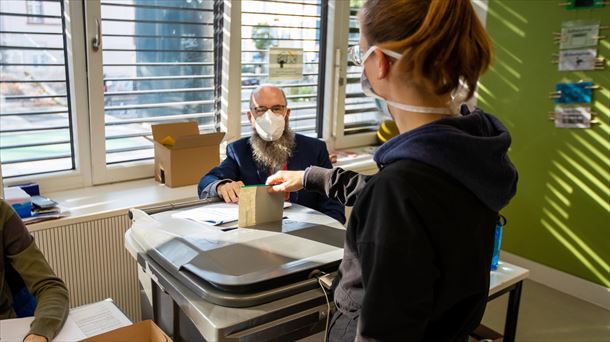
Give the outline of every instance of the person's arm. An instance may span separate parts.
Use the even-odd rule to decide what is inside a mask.
[[[305,170],[303,177],[303,187],[307,190],[319,192],[324,194],[330,198],[338,200],[342,204],[346,206],[353,206],[359,194],[366,184],[367,181],[374,176],[368,175],[364,175],[353,171],[345,170],[339,167],[329,169],[315,166],[311,166]]]
[[[315,191],[324,194],[329,198],[338,200],[342,204],[348,206],[353,206],[359,194],[366,184],[367,181],[371,179],[372,175],[365,175],[352,171],[345,170],[338,167],[330,169],[315,166],[311,166],[303,171],[279,171],[267,178],[266,185],[273,185],[270,189],[271,192],[293,192],[304,188],[310,191]]]
[[[329,216],[344,224],[346,220],[345,215],[345,207],[338,200],[330,198],[327,194],[323,193],[318,193],[320,204],[320,211]],[[317,162],[316,166],[328,169],[332,168],[332,164],[330,160],[328,151],[324,142],[321,142],[322,147],[319,150],[317,158]]]
[[[198,188],[198,196],[202,199],[218,196],[217,187],[222,184],[225,183],[239,180],[240,174],[239,166],[235,157],[235,152],[232,145],[228,145],[226,151],[226,157],[220,165],[211,170],[199,181]]]
[[[36,297],[37,303],[34,315],[35,319],[31,324],[29,334],[44,336],[49,342],[59,332],[68,314],[69,300],[68,291],[62,280],[57,277],[36,245],[33,239],[20,219],[4,201],[0,201],[1,210],[5,212],[10,211],[8,215],[2,215],[6,218],[0,223],[4,226],[2,230],[6,259],[21,277],[30,293]]]
[[[434,301],[435,284],[440,274],[434,263],[434,251],[426,233],[402,186],[394,180],[383,179],[367,189],[357,206],[353,210],[351,219],[359,232],[355,239],[358,259],[361,267],[364,296],[357,326],[356,341],[384,340],[420,341],[430,318]]]

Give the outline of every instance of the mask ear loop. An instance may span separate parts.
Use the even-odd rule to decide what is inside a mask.
[[[450,109],[454,115],[460,115],[460,109],[462,105],[465,101],[469,91],[467,84],[460,78],[458,87],[455,89],[451,95],[451,99],[449,105]]]

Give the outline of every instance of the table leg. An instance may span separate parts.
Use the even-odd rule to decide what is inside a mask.
[[[517,324],[519,311],[520,300],[522,288],[522,280],[516,284],[513,290],[510,291],[509,295],[509,299],[507,309],[504,332],[504,336],[503,341],[508,342],[515,342]]]

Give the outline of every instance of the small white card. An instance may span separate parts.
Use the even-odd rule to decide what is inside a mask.
[[[591,108],[583,106],[568,107],[560,106],[555,106],[555,126],[558,128],[591,128]]]
[[[559,64],[559,71],[591,70],[595,70],[596,58],[597,50],[592,48],[590,49],[566,50],[560,51]]]
[[[571,49],[597,46],[597,44],[599,33],[599,22],[581,20],[562,22],[560,45],[560,49]]]

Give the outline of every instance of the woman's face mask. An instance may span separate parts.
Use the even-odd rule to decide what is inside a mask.
[[[380,48],[372,45],[362,57],[360,63],[362,67],[361,81],[361,85],[364,95],[378,99],[385,102],[386,106],[390,106],[399,109],[411,112],[449,115],[456,113],[453,108],[439,107],[431,107],[417,106],[405,104],[387,100],[375,93],[370,82],[366,76],[364,68],[364,64],[366,60],[376,49],[380,49],[386,55],[397,59],[401,59],[402,55],[394,51]]]
[[[285,126],[285,120],[284,116],[280,114],[276,114],[269,108],[262,116],[256,117],[255,122],[255,127],[258,134],[263,140],[268,141],[274,141],[278,139],[282,136]]]

